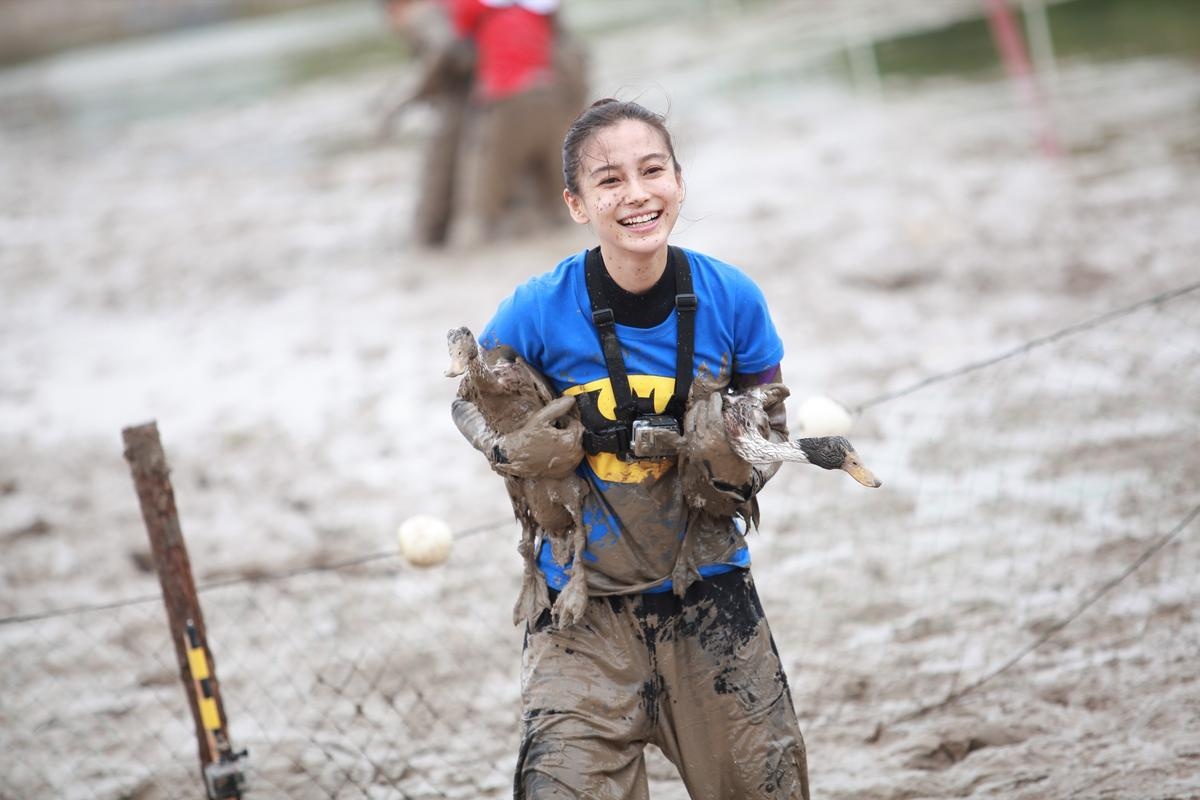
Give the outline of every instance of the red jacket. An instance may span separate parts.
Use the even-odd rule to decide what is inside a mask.
[[[477,51],[477,92],[484,100],[499,100],[552,80],[553,18],[551,14],[535,12],[509,0],[453,0],[453,22],[458,35],[474,39]]]

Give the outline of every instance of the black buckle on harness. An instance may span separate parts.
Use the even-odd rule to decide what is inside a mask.
[[[613,325],[615,321],[615,316],[612,308],[602,308],[593,310],[592,315],[593,322],[598,326],[608,327]]]
[[[675,296],[676,309],[683,311],[693,311],[697,309],[698,305],[697,296],[693,293],[682,293]]]
[[[590,456],[605,452],[619,454],[626,452],[629,446],[631,434],[629,426],[613,426],[592,432],[594,431],[583,431],[582,443],[583,448]]]

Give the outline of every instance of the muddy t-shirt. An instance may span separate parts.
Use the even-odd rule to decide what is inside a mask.
[[[669,590],[671,573],[685,530],[687,514],[675,458],[627,461],[612,453],[588,454],[578,469],[593,489],[585,500],[583,517],[588,530],[588,544],[583,556],[588,565],[589,592],[596,595]],[[485,348],[507,344],[548,379],[558,394],[576,397],[584,426],[593,431],[615,423],[615,402],[597,330],[591,320],[591,308],[584,276],[585,250],[561,262],[554,270],[526,281],[503,302],[478,339]],[[740,374],[758,373],[780,363],[784,352],[761,290],[740,269],[686,248],[697,303],[693,373],[703,366],[714,374],[722,370]],[[650,329],[615,325],[633,395],[662,414],[673,393],[675,381],[677,316],[673,313]],[[693,527],[701,576],[749,565],[749,554],[740,528],[731,520],[701,516]],[[539,564],[551,588],[562,589],[569,576],[546,541],[539,552]]]

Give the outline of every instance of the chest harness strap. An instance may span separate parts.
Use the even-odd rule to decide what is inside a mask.
[[[594,431],[584,431],[583,448],[590,454],[609,452],[627,457],[630,451],[632,424],[639,413],[637,400],[633,396],[615,328],[615,316],[604,290],[602,275],[605,269],[599,248],[594,248],[587,253],[585,260],[585,277],[592,310],[592,319],[598,331],[615,401],[616,424]],[[677,319],[676,372],[673,394],[664,412],[681,422],[693,375],[695,317],[698,304],[692,285],[690,266],[686,255],[674,246],[668,248],[668,267],[674,270],[676,282],[675,306]]]

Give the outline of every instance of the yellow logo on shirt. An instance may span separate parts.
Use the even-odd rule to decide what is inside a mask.
[[[624,461],[611,452],[586,456],[589,465],[598,477],[605,481],[623,483],[638,483],[659,478],[676,463],[674,458]],[[579,403],[583,423],[588,429],[595,430],[616,421],[615,408],[616,403],[610,379],[606,377],[601,379],[566,389],[563,394],[567,396],[587,395]],[[628,375],[629,384],[634,397],[651,399],[654,413],[664,413],[674,391],[675,377],[648,375]]]

